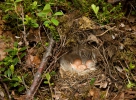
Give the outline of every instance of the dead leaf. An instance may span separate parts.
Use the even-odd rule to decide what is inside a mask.
[[[2,61],[6,56],[6,51],[5,53],[6,45],[4,41],[5,40],[1,40],[0,43],[0,61]]]
[[[22,95],[19,97],[16,95],[12,97],[14,97],[14,100],[26,100],[26,95]]]
[[[29,55],[28,57],[27,55],[27,59],[26,62],[27,66],[33,66],[37,68],[38,68],[41,61],[39,57],[37,56]]]
[[[113,100],[126,100],[124,97],[124,92],[121,93],[114,98]]]
[[[132,26],[132,30],[136,31],[136,26]]]
[[[131,15],[132,16],[129,16],[128,20],[130,23],[134,23],[136,19],[136,17]]]
[[[102,82],[104,83],[100,83],[100,88],[106,88],[108,86],[108,82],[106,81]]]
[[[111,45],[107,47],[107,51],[110,58],[114,57],[113,56],[113,54],[114,56],[117,50],[116,46],[112,45]]]
[[[97,81],[99,82],[96,81],[94,85],[97,86],[99,86],[99,88],[107,88],[107,87],[109,83],[107,80],[105,75],[103,73],[101,76],[101,80]]]
[[[87,100],[100,100],[100,91],[98,89],[94,88],[95,89],[91,89],[88,94],[88,97],[93,97]]]
[[[126,31],[132,31],[132,28],[128,25],[126,25],[125,28]]]
[[[121,28],[125,27],[125,24],[124,23],[120,23],[120,27],[123,27]]]
[[[99,42],[96,36],[92,34],[90,34],[87,39],[87,41],[92,41],[97,43],[98,45]]]

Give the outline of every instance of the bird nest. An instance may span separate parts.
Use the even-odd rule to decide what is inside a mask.
[[[92,57],[90,53],[91,53],[90,51],[82,48],[76,48],[73,50],[74,51],[63,56],[60,60],[60,72],[62,77],[64,76],[63,74],[67,73],[65,72],[72,74],[70,75],[76,74],[80,75],[84,75],[96,70],[96,65],[95,67],[97,60],[96,62],[95,57]]]

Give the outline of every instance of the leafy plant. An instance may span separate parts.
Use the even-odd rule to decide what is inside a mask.
[[[136,83],[131,82],[130,78],[128,77],[132,76],[133,78],[133,74],[131,73],[131,69],[132,71],[135,67],[134,63],[133,65],[132,63],[131,61],[128,68],[125,68],[126,73],[127,71],[126,76],[128,81],[127,86],[127,88],[131,88],[136,86]]]
[[[44,81],[45,84],[49,84],[49,86],[51,86],[55,84],[50,82],[51,80],[51,75],[48,73],[46,73],[45,76],[47,80],[48,81]]]
[[[127,88],[131,88],[136,86],[136,84],[135,84],[129,80],[127,86]]]
[[[98,18],[99,6],[97,6],[93,4],[91,6],[97,18]]]
[[[18,87],[18,91],[20,92],[26,88],[24,87],[22,79],[20,75],[17,75],[15,71],[15,65],[16,67],[17,63],[21,63],[21,59],[25,56],[26,52],[25,54],[26,47],[18,48],[18,43],[16,42],[15,41],[14,46],[12,49],[8,49],[4,50],[6,51],[8,55],[0,62],[0,65],[4,67],[0,67],[0,76],[4,79],[2,80],[9,83],[9,87],[11,88],[14,87]],[[28,75],[23,75],[25,76],[21,76],[24,77],[24,78]]]
[[[59,39],[59,36],[55,27],[56,26],[60,25],[59,24],[59,21],[56,19],[58,15],[59,16],[63,15],[63,12],[56,12],[54,13],[51,8],[51,4],[46,4],[43,9],[39,12],[38,11],[37,15],[41,20],[42,21],[43,21],[44,26],[48,28],[51,32],[54,39],[57,40]]]
[[[51,93],[52,97],[53,96],[52,85],[53,87],[54,83],[51,83],[51,76],[57,73],[54,72],[54,71],[50,73],[49,72],[45,74],[46,81],[45,79],[44,83],[49,85]]]
[[[99,0],[98,2],[95,2],[95,4],[92,4],[91,7],[93,11],[94,12],[96,17],[97,17],[99,23],[105,24],[110,22],[116,19],[118,19],[122,18],[124,14],[123,13],[121,10],[122,10],[122,7],[120,2],[118,5],[114,6],[109,3],[108,3],[103,0]],[[97,5],[99,6],[96,6]]]
[[[94,78],[92,78],[90,82],[91,87],[93,85],[94,85],[96,79]]]
[[[27,15],[26,15],[24,19],[24,25],[26,25],[30,27],[38,28],[39,26],[36,21],[36,19],[33,19]]]
[[[6,9],[5,9],[5,13],[8,13],[3,17],[3,19],[7,20],[8,23],[8,20],[10,20],[10,15],[12,17],[12,16],[15,16],[15,17],[13,17],[14,18],[14,22],[12,22],[13,20],[11,20],[9,23],[13,23],[14,24],[13,27],[18,27],[19,30],[22,30],[25,31],[25,33],[27,33],[26,30],[30,29],[30,28],[38,28],[39,26],[43,25],[48,28],[51,32],[52,33],[53,37],[55,40],[58,40],[59,39],[59,34],[57,33],[56,26],[58,26],[59,25],[59,21],[57,19],[58,16],[62,16],[63,15],[63,12],[60,11],[54,12],[53,11],[51,7],[52,5],[54,5],[54,3],[47,3],[44,5],[43,4],[41,5],[41,4],[38,4],[38,1],[34,1],[34,2],[29,2],[28,5],[26,1],[23,2],[22,0],[13,0],[8,2],[6,2],[7,6],[5,7]],[[16,24],[14,22],[18,22]],[[11,12],[11,11],[13,11]],[[17,20],[15,21],[15,20]],[[7,7],[7,8],[6,7]]]

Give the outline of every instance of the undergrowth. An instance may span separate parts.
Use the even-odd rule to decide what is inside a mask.
[[[28,36],[30,28],[31,29],[37,29],[42,26],[49,30],[49,31],[52,35],[54,40],[58,41],[59,39],[59,34],[55,28],[59,25],[59,21],[57,19],[58,17],[63,15],[63,11],[70,11],[74,10],[72,8],[80,10],[83,14],[83,16],[93,17],[98,23],[105,24],[109,23],[115,20],[117,20],[123,17],[122,8],[121,4],[119,3],[118,5],[114,6],[113,5],[108,3],[103,0],[74,0],[70,1],[64,0],[44,0],[46,1],[40,0],[34,0],[36,1],[30,0],[6,0],[6,1],[0,4],[0,8],[3,12],[2,16],[5,21],[5,29],[13,31],[15,35],[19,36],[19,37],[23,35],[24,42],[26,42],[25,38]],[[3,79],[4,82],[11,83],[7,86],[11,89],[17,87],[20,93],[27,88],[24,83],[24,80],[27,76],[27,74],[22,75],[17,73],[17,64],[20,64],[23,58],[26,54],[27,53],[28,45],[26,44],[20,47],[18,46],[18,42],[15,42],[13,48],[9,49],[6,50],[7,54],[7,55],[4,60],[0,62],[0,66],[4,66],[0,68],[0,75]],[[47,81],[43,82],[50,85],[48,86],[51,87],[50,79],[51,77],[49,73],[45,74]],[[96,8],[100,8],[96,11],[91,7],[92,3]],[[62,11],[57,10],[59,9],[58,8],[62,10]]]

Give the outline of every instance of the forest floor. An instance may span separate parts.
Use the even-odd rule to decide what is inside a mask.
[[[92,56],[95,56],[96,66],[95,64],[96,70],[89,73],[89,74],[81,76],[75,75],[69,75],[69,73],[63,72],[60,71],[60,65],[59,58],[56,62],[50,69],[45,70],[53,71],[57,74],[51,75],[51,83],[54,84],[50,86],[44,83],[47,79],[43,79],[38,90],[36,92],[35,96],[35,100],[50,100],[54,97],[54,100],[136,100],[136,17],[131,15],[113,23],[110,23],[106,25],[100,25],[92,20],[93,19],[80,15],[78,17],[78,11],[74,11],[74,13],[65,14],[65,15],[61,17],[60,24],[57,28],[60,35],[60,40],[62,41],[56,43],[53,50],[61,52],[61,56],[63,55],[77,45],[80,45],[81,47],[89,49]],[[25,87],[27,89],[32,82],[34,75],[38,68],[41,62],[43,54],[47,49],[37,43],[42,42],[40,43],[44,44],[48,42],[47,40],[48,36],[43,32],[40,33],[38,32],[44,29],[30,29],[27,39],[29,43],[29,48],[27,51],[27,53],[23,59],[16,67],[16,72],[23,76],[26,72],[28,75],[22,83]],[[23,44],[21,38],[16,36],[12,31],[6,29],[5,24],[5,20],[4,22],[1,17],[0,20],[0,61],[4,59],[7,55],[4,50],[8,48],[13,48],[14,41],[17,41],[19,45]],[[1,100],[6,100],[10,96],[16,100],[24,100],[26,92],[18,93],[17,88],[10,88],[7,82],[3,81],[3,77],[0,77],[0,96]],[[64,45],[63,49],[58,49],[61,48],[63,43]],[[54,61],[57,54],[57,52],[54,56]]]

